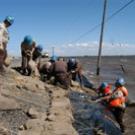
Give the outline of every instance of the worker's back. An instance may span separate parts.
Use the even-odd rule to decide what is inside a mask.
[[[53,72],[56,73],[67,73],[67,63],[63,61],[59,60],[61,61],[56,61],[53,66],[55,66],[53,68]]]

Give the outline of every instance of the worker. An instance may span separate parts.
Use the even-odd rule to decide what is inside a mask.
[[[109,84],[106,82],[102,82],[98,88],[96,89],[95,89],[97,94],[99,95],[97,96],[92,97],[92,100],[97,100],[98,102],[98,98],[100,101],[100,99],[109,95],[111,95],[112,91],[111,93],[111,88]],[[102,101],[101,103],[106,106],[107,104],[108,106],[108,99],[104,100],[103,99],[103,103]]]
[[[82,86],[82,67],[80,63],[79,64],[79,60],[78,62],[75,58],[70,58],[67,63],[68,67],[68,73],[71,74],[71,77],[73,81],[76,81],[76,77],[78,76],[80,82],[81,88]]]
[[[54,55],[50,58],[50,62],[53,63],[57,61],[58,59],[56,55]]]
[[[115,87],[116,87],[112,94],[111,99],[110,97],[109,107],[110,107],[112,112],[114,115],[116,119],[116,120],[120,126],[122,132],[126,131],[125,130],[125,127],[123,122],[123,118],[126,107],[126,103],[128,98],[128,91],[124,85],[125,85],[125,82],[123,78],[118,78],[120,79],[117,79],[115,83]]]
[[[41,79],[44,81],[51,79],[50,78],[50,67],[52,63],[50,61],[49,54],[48,53],[44,53],[42,56],[41,61],[40,59],[39,71],[41,75]]]
[[[40,64],[40,61],[42,57],[43,46],[41,45],[37,45],[39,46],[36,46],[34,51],[33,54],[33,58],[32,58],[36,63],[39,68]]]
[[[32,60],[34,49],[35,51],[36,44],[32,37],[30,35],[26,35],[28,36],[25,36],[23,42],[21,43],[21,47],[22,61],[22,66],[21,64],[22,70],[22,74],[28,75],[30,71],[29,72],[28,63],[30,60],[31,58]]]
[[[128,91],[124,85],[125,85],[125,82],[123,78],[120,78],[116,80],[115,84],[115,88],[112,93],[112,94],[109,95],[98,100],[96,101],[100,102],[98,101],[108,100],[108,105],[110,106],[108,106],[110,110],[113,114],[120,127],[121,131],[123,132],[125,131],[125,127],[123,122],[123,118],[126,107],[126,103],[128,98]]]
[[[1,23],[0,24],[0,71],[3,71],[4,70],[4,66],[3,68],[4,64],[5,66],[9,66],[6,64],[7,54],[7,46],[9,39],[8,27],[9,27],[13,24],[14,20],[14,17],[10,16],[7,16],[3,22]]]
[[[53,62],[50,69],[52,74],[55,78],[55,80],[54,84],[60,83],[61,84],[63,88],[68,89],[69,85],[69,77],[67,71],[67,63],[65,61],[64,62],[62,58],[58,59],[57,61]]]
[[[42,58],[49,58],[49,54],[46,52],[42,54]],[[48,60],[47,59],[47,61],[48,61]]]
[[[101,83],[101,84],[97,90],[95,91],[97,92],[99,97],[102,97],[107,96],[111,94],[111,90],[110,85],[106,82],[105,82]]]

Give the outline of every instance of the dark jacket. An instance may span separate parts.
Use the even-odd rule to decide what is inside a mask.
[[[41,58],[42,54],[41,51],[40,53],[36,47],[33,53],[33,60],[36,61],[36,59]]]
[[[63,73],[67,74],[67,63],[63,61],[57,61],[53,63],[51,67],[51,71],[54,75]]]

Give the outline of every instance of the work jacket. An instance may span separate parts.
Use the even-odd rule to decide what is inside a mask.
[[[8,31],[4,24],[5,23],[0,23],[0,45],[5,49],[6,49],[7,44],[9,40],[9,36]]]
[[[109,85],[105,88],[103,89],[102,90],[100,86],[97,90],[97,94],[98,92],[99,97],[103,97],[111,94],[111,89]]]
[[[34,51],[35,50],[36,44],[34,41],[32,45],[25,44],[27,43],[22,42],[21,44],[21,48],[22,56],[23,56],[27,55],[28,51],[32,56]]]
[[[67,74],[67,66],[66,62],[62,61],[57,61],[53,63],[50,70],[51,70],[51,71],[54,75],[63,74]]]

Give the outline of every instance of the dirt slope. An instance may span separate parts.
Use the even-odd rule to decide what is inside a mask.
[[[44,83],[38,79],[30,77],[23,76],[18,73],[15,70],[9,69],[2,75],[0,75],[0,135],[77,135],[77,131],[73,128],[72,123],[74,120],[72,115],[71,106],[69,99],[67,97],[67,91],[58,87],[50,85]]]

